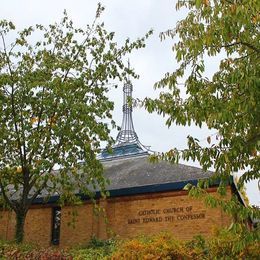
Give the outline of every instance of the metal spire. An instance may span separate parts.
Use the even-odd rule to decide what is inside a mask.
[[[139,156],[147,156],[151,152],[150,147],[143,145],[139,140],[134,128],[132,116],[132,96],[133,86],[128,76],[128,80],[124,83],[123,90],[124,101],[122,109],[123,111],[123,118],[121,128],[117,136],[115,144],[112,148],[112,153],[105,149],[101,153],[99,158],[103,160],[113,160],[118,158],[127,157],[132,156],[130,157]],[[130,64],[128,59],[128,68],[130,71]]]
[[[128,77],[128,79],[124,84],[123,89],[124,101],[122,109],[123,111],[123,118],[120,132],[118,134],[116,139],[116,143],[117,145],[133,143],[139,143],[138,137],[134,129],[133,121],[132,116],[132,104],[130,103],[132,100],[132,96],[133,86],[129,79]],[[128,59],[128,69],[130,69],[130,63]]]

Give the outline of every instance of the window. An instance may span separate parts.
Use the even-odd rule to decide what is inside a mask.
[[[61,216],[61,208],[59,207],[55,207],[54,209],[53,207],[52,228],[52,238],[51,243],[54,245],[59,245],[60,239],[60,232]]]

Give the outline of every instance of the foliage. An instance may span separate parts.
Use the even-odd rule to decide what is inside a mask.
[[[54,194],[60,195],[61,203],[75,203],[79,200],[74,195],[76,191],[90,196],[94,195],[89,191],[99,187],[104,195],[106,181],[102,175],[102,165],[96,158],[96,154],[100,149],[100,141],[111,143],[112,139],[109,134],[111,126],[115,126],[111,113],[114,104],[108,99],[107,94],[113,80],[122,81],[126,80],[128,75],[137,76],[134,72],[126,67],[123,62],[123,57],[133,50],[144,47],[144,42],[151,32],[133,42],[127,39],[122,46],[118,46],[114,39],[114,33],[107,32],[103,23],[99,22],[101,14],[104,8],[99,4],[94,22],[85,29],[76,28],[65,12],[63,18],[59,24],[55,23],[46,27],[42,25],[31,26],[17,33],[15,40],[10,42],[14,37],[16,28],[14,24],[5,20],[0,22],[0,176],[1,193],[5,202],[15,211],[17,218],[16,239],[20,242],[23,238],[23,230],[24,220],[30,205],[37,197],[43,196],[47,197]],[[55,166],[59,167],[60,171],[54,171]]]
[[[241,240],[239,234],[235,235],[231,234],[226,230],[224,230],[219,232],[216,236],[210,239],[206,239],[200,236],[194,237],[194,239],[185,242],[176,240],[172,235],[166,234],[160,234],[156,236],[129,240],[122,243],[112,255],[107,258],[112,259],[162,259],[258,259],[259,253],[259,243],[255,242],[245,244],[238,248],[234,246],[238,244],[234,242]]]
[[[259,255],[259,247],[260,243],[259,236],[259,229],[254,231],[253,233],[258,236],[258,240],[256,239],[249,240],[245,237],[245,233],[240,230],[236,232],[231,232],[227,229],[223,229],[225,230],[220,230],[214,238],[208,242],[209,252],[212,257],[218,258],[241,259],[257,259]],[[247,237],[253,235],[248,232]]]
[[[90,240],[90,241],[86,248],[77,248],[70,250],[71,254],[75,260],[83,260],[88,259],[90,260],[95,259],[99,260],[98,259],[102,260],[113,253],[119,245],[119,241],[113,239],[103,240],[98,239],[94,237]]]
[[[154,237],[143,237],[126,241],[122,243],[118,250],[111,256],[111,259],[178,259],[181,257],[188,257],[188,252],[186,253],[184,248],[183,243],[174,239],[168,234],[165,234]]]
[[[44,249],[30,244],[26,244],[18,245],[14,243],[9,242],[5,242],[0,240],[0,259],[17,259],[22,260],[29,259],[34,260],[38,259],[47,260],[68,260],[72,259],[72,256],[67,252],[63,250],[54,249],[50,248]]]
[[[92,239],[86,247],[80,247],[64,250],[49,248],[45,249],[36,247],[31,245],[19,245],[0,241],[0,256],[7,259],[11,259],[17,257],[19,259],[73,259],[77,260],[94,259],[121,259],[195,259],[258,259],[259,253],[259,242],[253,241],[241,242],[241,231],[234,234],[227,229],[217,230],[214,237],[205,239],[203,236],[197,236],[188,241],[182,241],[178,240],[168,233],[163,233],[153,236],[144,236],[132,239],[124,240],[115,240],[111,239],[107,240]]]
[[[0,259],[25,259],[36,260],[40,259],[45,260],[51,259],[50,260],[56,259],[63,260],[71,260],[69,259],[82,260],[103,259],[107,256],[112,254],[112,252],[116,249],[117,241],[112,239],[106,240],[101,240],[93,238],[86,247],[77,247],[70,249],[62,250],[58,248],[41,248],[37,246],[29,244],[24,243],[19,245],[14,243],[2,241],[0,239]]]
[[[173,73],[166,73],[165,77],[154,86],[158,88],[168,88],[161,92],[160,97],[154,100],[149,98],[144,100],[144,105],[149,112],[156,112],[168,118],[166,124],[170,127],[174,122],[178,125],[189,125],[193,123],[200,127],[205,123],[209,129],[217,129],[216,141],[212,142],[212,136],[207,138],[208,146],[202,145],[199,140],[192,136],[188,136],[188,148],[180,151],[176,147],[165,153],[160,153],[159,158],[176,163],[181,157],[185,160],[197,160],[205,171],[213,167],[216,173],[214,177],[220,180],[219,192],[223,192],[229,183],[230,176],[235,172],[240,171],[244,172],[238,183],[239,188],[246,182],[260,177],[260,159],[259,155],[260,141],[260,31],[259,23],[260,19],[260,2],[256,0],[179,0],[176,5],[177,9],[184,7],[190,9],[186,18],[177,23],[175,29],[162,33],[160,38],[171,37],[176,40],[173,46],[179,66]],[[205,75],[208,69],[205,65],[205,59],[214,61],[215,56],[223,57],[217,70],[209,80]],[[242,222],[253,214],[260,218],[259,210],[250,209],[247,213],[238,215]],[[199,189],[208,187],[209,182],[198,182]],[[186,189],[192,189],[192,193],[199,193],[191,185]],[[177,83],[181,80],[185,80],[183,88]],[[186,90],[186,98],[181,97],[182,90]]]

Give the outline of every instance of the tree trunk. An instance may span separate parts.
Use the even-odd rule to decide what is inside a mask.
[[[27,212],[28,211],[23,210],[21,211],[17,211],[16,214],[16,224],[15,241],[18,243],[22,243],[24,238],[24,228],[25,220]]]

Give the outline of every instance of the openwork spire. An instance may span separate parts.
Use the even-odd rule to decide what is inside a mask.
[[[134,128],[132,116],[132,112],[133,110],[131,100],[132,102],[132,96],[133,86],[131,82],[128,78],[123,87],[123,97],[124,101],[122,111],[123,109],[123,118],[121,128],[117,136],[115,145],[112,148],[112,152],[110,152],[106,149],[103,150],[99,158],[102,160],[112,160],[120,158],[132,157],[139,156],[147,156],[151,150],[148,146],[144,146],[139,140]],[[128,67],[130,70],[129,60],[128,62]]]
[[[134,129],[133,121],[132,116],[132,106],[131,102],[132,96],[133,86],[129,79],[128,80],[124,85],[123,88],[124,101],[122,111],[123,109],[123,118],[122,122],[121,129],[117,136],[116,143],[117,145],[131,143],[138,143],[138,137]]]
[[[116,145],[127,144],[135,143],[139,143],[138,137],[134,129],[133,121],[132,116],[132,112],[133,110],[131,100],[132,100],[132,96],[133,86],[129,78],[128,79],[124,84],[123,89],[123,105],[122,109],[123,113],[123,118],[120,132],[118,134],[116,140]],[[128,59],[128,69],[130,69],[130,63]]]

